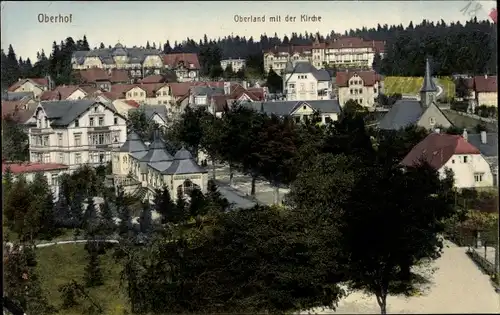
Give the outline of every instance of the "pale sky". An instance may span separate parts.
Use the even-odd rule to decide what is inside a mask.
[[[373,27],[378,23],[391,25],[401,23],[406,27],[411,20],[415,24],[420,23],[424,18],[430,21],[465,21],[475,14],[479,20],[488,19],[489,11],[496,6],[496,1],[478,1],[472,0],[467,13],[461,12],[469,1],[296,1],[264,2],[242,1],[235,2],[223,1],[185,2],[181,1],[155,2],[144,1],[130,2],[108,1],[104,2],[74,1],[51,2],[45,1],[2,1],[1,22],[2,48],[7,52],[8,45],[12,44],[17,55],[36,61],[36,52],[43,49],[49,56],[54,39],[57,43],[69,36],[76,40],[86,35],[91,49],[102,42],[107,46],[119,42],[127,46],[144,46],[147,41],[159,43],[181,41],[188,37],[197,41],[207,34],[208,38],[223,37],[230,34],[258,38],[265,33],[272,36],[275,32],[280,36],[294,32],[300,33],[309,32],[327,34],[334,30],[342,33],[350,28]],[[41,15],[73,15],[70,23],[40,23],[37,18]],[[284,22],[287,15],[296,16],[299,20],[301,14],[321,16],[321,22]],[[248,16],[266,16],[266,23],[238,23],[234,21],[235,15]],[[282,22],[269,22],[269,17],[281,14]],[[476,6],[482,5],[482,9],[476,11]]]

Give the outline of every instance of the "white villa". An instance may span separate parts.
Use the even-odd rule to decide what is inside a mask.
[[[193,158],[190,152],[183,148],[178,151],[173,157],[166,149],[166,143],[156,133],[154,141],[148,147],[135,132],[130,132],[125,143],[118,150],[113,153],[112,164],[112,178],[114,186],[122,186],[127,193],[139,195],[144,198],[151,200],[154,196],[155,189],[168,188],[174,200],[180,195],[187,196],[190,191],[197,186],[204,194],[207,190],[208,175],[206,170],[199,166]]]

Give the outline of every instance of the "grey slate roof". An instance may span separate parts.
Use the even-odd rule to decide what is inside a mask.
[[[73,53],[73,58],[75,58],[76,62],[81,65],[84,61],[86,57],[99,57],[104,64],[115,64],[113,56],[127,56],[129,59],[128,63],[132,64],[136,64],[142,63],[147,56],[152,55],[157,55],[159,56],[163,53],[159,50],[154,49],[136,48],[125,48],[119,43],[112,48],[97,49],[89,51],[77,51]]]
[[[127,135],[127,139],[124,144],[123,144],[119,150],[121,152],[126,152],[133,153],[142,152],[147,153],[147,149],[148,150],[146,146],[142,140],[138,135],[138,134],[133,131]]]
[[[150,145],[147,154],[143,156],[140,160],[142,162],[148,162],[149,164],[150,165],[154,163],[162,162],[171,161],[174,159],[168,152],[165,147],[165,143],[159,138],[156,138]]]
[[[423,113],[425,109],[421,105],[419,101],[415,100],[410,100],[402,99],[398,100],[384,116],[379,123],[378,126],[380,129],[389,130],[398,130],[407,126],[411,124],[415,124],[419,120]]]
[[[170,167],[162,172],[162,174],[191,174],[206,173],[207,171],[196,163],[189,152],[185,148],[181,148],[175,155],[174,160]]]
[[[481,134],[467,134],[467,141],[473,145],[478,148],[482,155],[486,157],[493,157],[498,156],[498,133],[486,133],[486,143],[481,143]]]
[[[295,110],[301,106],[307,105],[313,108],[313,109],[322,113],[340,113],[341,109],[338,100],[313,100],[309,101],[288,101],[266,102],[259,102],[243,103],[242,106],[251,109],[265,113],[269,115],[274,114],[278,116],[286,116],[292,114]]]
[[[155,114],[156,114],[160,115],[165,121],[167,118],[167,109],[165,105],[145,105],[138,108],[133,108],[129,109],[129,112],[134,111],[138,111],[143,110],[145,113],[147,121],[148,120],[152,119]]]
[[[432,78],[432,76],[429,59],[427,57],[426,62],[426,66],[424,78],[422,87],[420,91],[421,92],[435,92],[437,91],[437,87],[436,87]]]
[[[112,111],[116,113],[115,109],[109,106],[109,104],[93,100],[87,99],[80,100],[75,100],[53,101],[44,101],[40,102],[40,104],[51,121],[51,124],[55,126],[67,126],[86,111],[92,106],[97,103],[102,105],[106,107]]]
[[[195,87],[191,87],[191,94],[195,96],[209,96],[209,97],[213,95],[222,95],[224,94],[224,90],[223,88],[219,88],[206,86],[193,86]]]
[[[285,73],[298,73],[311,74],[319,81],[330,81],[331,79],[329,72],[323,69],[319,70],[313,66],[310,62],[304,61],[299,61],[295,63],[295,67],[292,66],[291,62],[287,63],[284,74]]]
[[[22,99],[26,97],[33,99],[34,97],[34,96],[33,92],[7,92],[2,94],[2,100],[9,101],[17,101]]]

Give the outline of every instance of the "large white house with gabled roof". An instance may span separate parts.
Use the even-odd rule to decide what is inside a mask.
[[[54,163],[68,165],[70,170],[74,170],[83,164],[89,164],[93,166],[104,165],[111,160],[111,153],[114,147],[119,147],[125,142],[126,134],[126,119],[115,110],[110,104],[96,101],[86,100],[45,101],[39,102],[34,114],[35,126],[29,129],[29,144],[30,162],[37,163]]]
[[[208,184],[208,175],[206,170],[197,164],[188,150],[182,148],[173,156],[167,151],[166,144],[156,132],[153,142],[148,147],[136,133],[132,131],[128,134],[126,142],[118,149],[114,152],[112,161],[113,185],[123,187],[127,193],[139,195],[144,198],[151,199],[154,197],[155,189],[160,189],[166,186],[171,193],[173,199],[179,196],[188,196],[190,191],[195,188],[199,188],[204,193],[206,193]]]
[[[323,69],[318,70],[310,63],[306,61],[299,61],[294,64],[290,61],[289,61],[283,73],[283,84],[284,92],[288,101],[313,100],[328,100],[332,98],[332,77],[330,76],[329,72]]]

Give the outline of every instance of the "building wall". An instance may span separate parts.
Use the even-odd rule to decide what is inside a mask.
[[[286,89],[286,101],[295,100],[318,100],[318,82],[314,76],[310,73],[295,73],[291,74],[286,74],[283,81],[284,89]]]
[[[60,182],[60,178],[65,174],[69,173],[69,169],[57,169],[55,170],[51,170],[43,171],[42,174],[46,177],[48,185],[52,192],[54,196],[55,201],[59,195]],[[33,181],[36,174],[35,172],[27,172],[29,173],[24,173],[22,174],[28,183]],[[18,175],[15,176],[19,176],[19,173]]]
[[[362,78],[356,75],[351,78],[348,83],[349,85],[346,87],[338,87],[338,98],[340,106],[344,106],[346,102],[351,99],[357,101],[359,105],[366,107],[371,107],[375,106],[375,102],[380,92],[381,88],[379,82],[376,82],[375,85],[365,86]]]
[[[497,92],[482,92],[477,94],[477,102],[479,106],[483,105],[490,106],[498,106],[497,100],[498,94],[497,96]]]
[[[458,155],[456,154],[451,157],[439,171],[440,175],[444,177],[445,168],[448,168],[454,171],[455,186],[458,188],[468,188],[491,187],[494,181],[490,166],[482,155],[478,154],[470,155]],[[482,177],[480,181],[477,180],[477,175],[482,173]]]
[[[448,120],[435,104],[431,104],[427,110],[423,113],[421,117],[417,123],[417,125],[427,129],[433,129],[438,126],[446,128],[450,128],[451,124]]]
[[[34,162],[49,163],[58,163],[68,165],[70,169],[75,169],[86,163],[97,166],[104,165],[111,160],[111,152],[113,148],[120,147],[126,139],[126,123],[125,119],[117,115],[112,111],[101,104],[95,113],[92,109],[82,114],[78,120],[78,125],[74,122],[70,123],[67,127],[50,126],[45,123],[46,114],[43,110],[39,110],[36,114],[37,124],[37,128],[30,128],[29,133],[29,141],[30,161]],[[94,125],[90,126],[91,117]]]
[[[303,122],[307,119],[306,118],[310,117],[315,113],[314,109],[306,105],[301,106],[301,107],[296,109],[291,115],[297,123],[298,122]],[[322,124],[325,124],[329,122],[329,120],[334,121],[338,120],[338,114],[334,113],[320,113],[321,121]]]
[[[147,98],[147,94],[146,90],[142,89],[139,87],[135,87],[126,92],[126,99],[129,100],[133,100],[139,102],[145,102]]]
[[[87,95],[87,93],[80,89],[77,89],[77,90],[67,97],[66,100],[77,100],[84,99]]]
[[[221,66],[224,71],[230,64],[234,72],[237,72],[246,66],[246,60],[244,59],[224,59],[226,60],[221,60]]]
[[[46,90],[36,85],[29,81],[27,81],[24,83],[15,90],[14,92],[33,92],[34,96],[37,97],[45,91]]]

